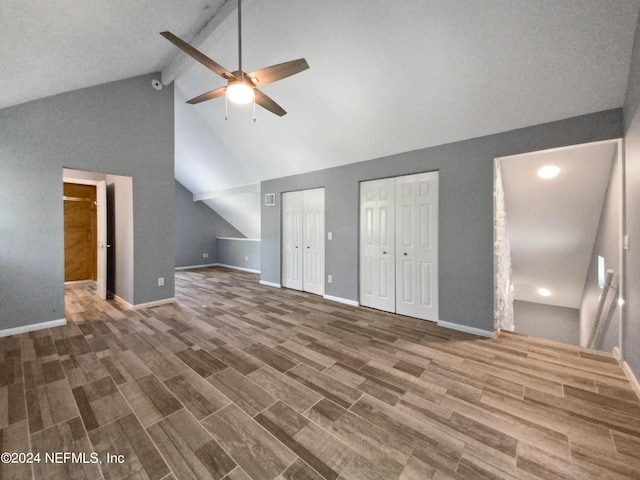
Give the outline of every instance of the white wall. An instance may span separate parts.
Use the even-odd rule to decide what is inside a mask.
[[[133,273],[134,269],[133,208],[133,192],[132,177],[113,175],[106,175],[107,185],[114,189],[114,213],[115,243],[111,248],[115,249],[115,294],[130,304],[134,304],[134,278]]]

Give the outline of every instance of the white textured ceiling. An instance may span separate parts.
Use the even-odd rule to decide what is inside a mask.
[[[514,290],[515,299],[538,303],[574,308],[580,308],[583,293],[606,191],[609,184],[612,162],[617,150],[617,141],[611,141],[501,158],[500,162],[505,196],[507,226],[512,258]],[[546,165],[557,165],[561,172],[553,179],[540,179],[537,175],[537,170]],[[547,288],[553,293],[550,297],[542,297],[536,292],[540,288]]]
[[[243,65],[247,71],[305,56],[311,69],[262,88],[289,113],[281,119],[260,108],[256,124],[251,121],[251,107],[230,106],[228,122],[224,120],[224,98],[191,107],[182,101],[225,83],[191,58],[182,63],[188,66],[176,79],[176,178],[195,194],[232,188],[264,180],[373,158],[621,106],[623,102],[640,0],[243,0]],[[189,41],[220,8],[211,33],[198,45],[206,54],[230,70],[237,66],[236,19],[232,0],[58,0],[54,3],[32,0],[3,0],[0,10],[0,108],[53,94],[160,70],[172,64],[178,49],[157,34],[166,29]],[[225,205],[225,217],[249,236],[259,236],[259,194],[245,194],[242,202],[214,200]]]
[[[223,0],[38,0],[1,0],[0,5],[0,108],[64,92],[162,70],[174,53],[174,48],[158,34],[162,30],[175,29],[192,36],[209,20],[220,7]]]

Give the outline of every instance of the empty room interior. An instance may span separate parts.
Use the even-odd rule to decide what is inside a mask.
[[[399,0],[210,0],[111,2],[28,1],[3,3],[0,28],[0,479],[304,480],[639,479],[640,470],[640,0]]]

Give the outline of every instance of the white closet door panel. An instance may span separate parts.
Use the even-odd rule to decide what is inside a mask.
[[[396,240],[398,248],[396,260],[397,279],[396,284],[396,312],[415,317],[415,272],[416,266],[415,245],[415,222],[414,218],[415,210],[415,196],[413,176],[396,178],[396,210],[398,214],[396,226]]]
[[[325,214],[325,192],[324,188],[314,189],[302,191],[303,198],[302,202],[303,208],[303,236],[304,254],[305,260],[303,270],[304,270],[303,281],[303,290],[320,295],[324,295],[325,233],[325,228],[324,224]]]
[[[395,210],[395,179],[385,179],[361,183],[360,232],[360,304],[367,306],[391,312],[395,312],[395,228],[394,224]]]
[[[432,273],[432,264],[428,262],[420,262],[419,269],[419,273],[418,284],[420,288],[420,295],[419,300],[420,304],[426,306],[431,307],[433,304],[433,297],[432,292],[433,288]]]
[[[396,227],[398,238],[398,244],[403,246],[398,251],[396,266],[402,273],[401,280],[397,285],[397,300],[396,309],[397,313],[434,321],[438,319],[438,264],[438,172],[421,174],[396,178],[398,184],[396,200],[399,213],[399,223]]]
[[[282,207],[283,211],[282,216],[282,237],[283,241],[282,250],[282,284],[284,287],[302,290],[303,284],[302,275],[303,269],[302,260],[302,252],[303,248],[302,237],[302,192],[287,192],[282,195]]]
[[[438,172],[427,173],[366,182],[361,182],[360,209],[360,301],[362,305],[424,319],[438,320]]]
[[[418,214],[418,237],[416,242],[417,256],[420,266],[417,279],[417,290],[419,294],[419,317],[434,320],[439,320],[438,289],[438,227],[439,175],[437,171],[418,176],[416,190],[416,207]]]

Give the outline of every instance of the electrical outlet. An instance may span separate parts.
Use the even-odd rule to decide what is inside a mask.
[[[164,286],[164,279],[165,281],[164,277],[158,277],[158,286]]]
[[[327,234],[328,240],[332,240],[332,232],[328,232]]]
[[[207,258],[209,257],[209,253],[203,253],[203,258]]]
[[[332,283],[332,275],[328,275],[327,281],[329,282],[327,283]]]
[[[245,256],[245,262],[248,262],[249,258],[248,256]]]

